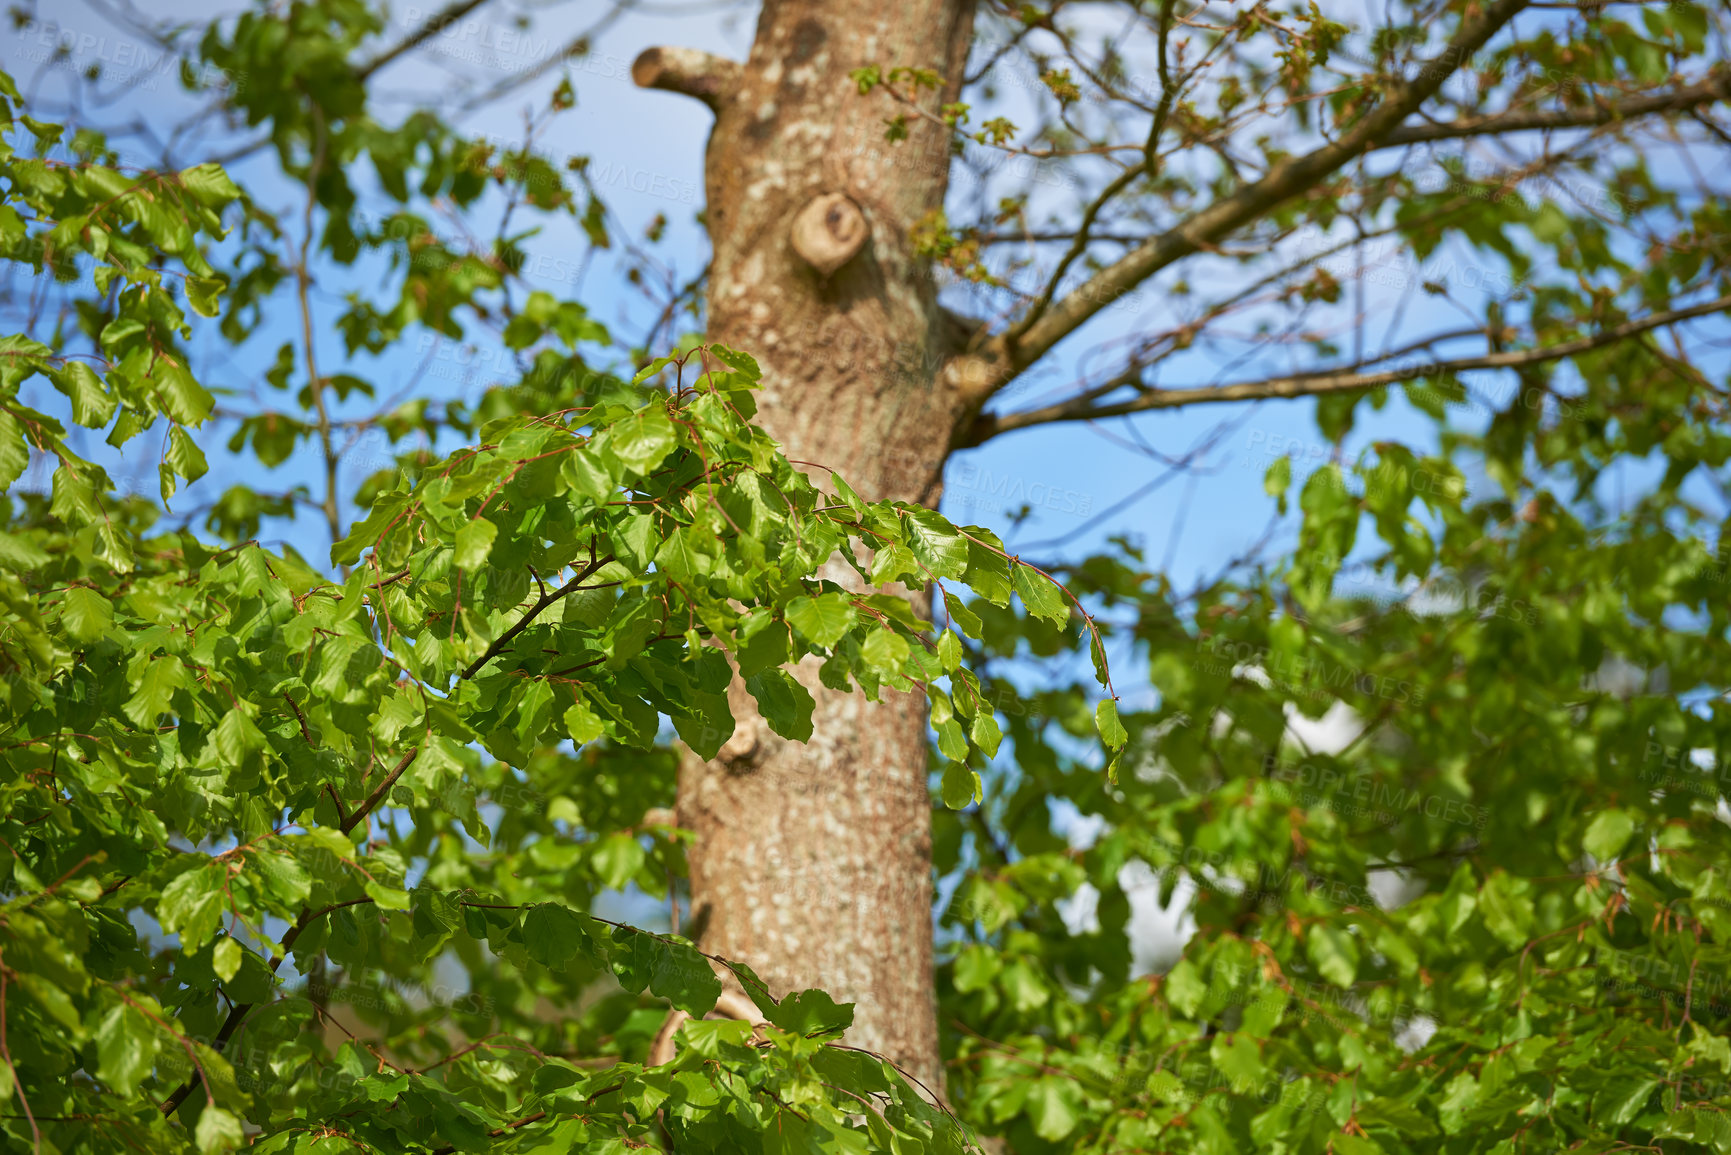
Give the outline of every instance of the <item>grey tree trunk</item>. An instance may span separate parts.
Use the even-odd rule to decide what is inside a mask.
[[[879,3],[766,0],[749,61],[741,66],[678,50],[649,50],[634,69],[639,82],[697,95],[717,111],[706,160],[708,226],[714,250],[708,301],[710,338],[755,354],[766,372],[758,416],[793,459],[837,470],[866,497],[936,503],[944,458],[969,405],[938,369],[957,341],[939,308],[929,270],[909,244],[910,227],[943,204],[949,169],[946,130],[909,112],[907,141],[886,143],[884,120],[898,110],[881,91],[862,96],[848,72],[868,64],[930,68],[945,84],[918,97],[927,113],[955,97],[972,32],[972,0],[897,0]],[[941,1086],[932,969],[930,813],[924,695],[888,694],[881,705],[821,688],[814,666],[799,673],[817,701],[812,742],[792,743],[772,734],[736,685],[733,702],[740,725],[717,759],[706,764],[688,752],[679,783],[679,821],[697,834],[690,853],[693,929],[706,950],[749,962],[776,992],[818,986],[858,1006],[849,1042],[884,1053],[936,1090]]]

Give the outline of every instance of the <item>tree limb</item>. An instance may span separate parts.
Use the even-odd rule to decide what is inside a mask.
[[[487,0],[455,0],[442,10],[431,15],[423,25],[399,43],[368,61],[356,67],[356,78],[363,81],[394,60],[417,47],[447,26],[487,2]]]
[[[699,100],[715,111],[738,90],[744,68],[737,62],[697,49],[677,47],[652,47],[639,54],[632,66],[632,80],[640,87],[660,89],[689,96]]]
[[[1320,182],[1394,131],[1442,87],[1443,83],[1520,11],[1530,0],[1495,0],[1476,16],[1467,18],[1443,54],[1423,68],[1414,80],[1401,84],[1341,138],[1305,154],[1279,161],[1260,179],[1137,247],[1051,306],[1039,320],[1011,339],[1002,334],[980,353],[986,365],[985,388],[969,401],[978,405],[1113,301],[1163,268],[1210,245]]]
[[[975,446],[994,436],[1017,429],[1056,422],[1110,418],[1140,412],[1197,404],[1311,396],[1367,389],[1413,379],[1483,369],[1516,369],[1575,356],[1669,324],[1714,313],[1731,312],[1731,295],[1695,305],[1628,321],[1596,334],[1530,350],[1503,352],[1371,372],[1325,371],[1220,386],[1155,390],[1121,403],[1094,407],[1078,399],[1024,412],[1001,415],[983,415],[975,421],[964,444]]]
[[[1660,113],[1686,111],[1731,98],[1731,71],[1719,69],[1705,81],[1668,92],[1638,97],[1622,101],[1598,103],[1589,108],[1511,112],[1459,118],[1452,121],[1402,126],[1377,143],[1377,149],[1490,134],[1595,127]]]
[[[483,654],[466,667],[459,676],[459,681],[471,678],[493,658],[503,651],[512,640],[533,622],[550,605],[578,589],[583,581],[614,560],[614,556],[609,554],[604,557],[592,561],[562,586],[552,592],[546,592],[509,628],[494,641]]]
[[[344,834],[348,833],[366,817],[383,799],[391,788],[413,761],[418,752],[418,747],[411,747],[394,769],[390,771],[374,790],[356,809],[353,813],[341,819],[340,828]],[[339,816],[341,808],[339,802]]]
[[[279,953],[268,962],[267,967],[273,974],[286,958],[300,934],[319,918],[338,909],[375,902],[373,898],[366,897],[335,903],[318,910],[306,909],[283,938]],[[212,1050],[220,1053],[255,1004],[234,1004],[210,1043]],[[173,1115],[189,1094],[203,1082],[203,1071],[196,1072],[172,1093],[159,1108],[164,1117]]]

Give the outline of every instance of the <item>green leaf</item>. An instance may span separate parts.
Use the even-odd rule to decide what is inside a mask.
[[[243,961],[243,949],[234,938],[225,936],[218,940],[214,948],[212,967],[219,979],[226,983],[233,979],[240,969]]]
[[[708,347],[710,354],[732,369],[742,374],[749,380],[754,382],[761,379],[761,370],[755,359],[751,355],[717,343]]]
[[[1600,1128],[1606,1130],[1627,1126],[1640,1112],[1653,1092],[1661,1085],[1657,1079],[1634,1079],[1624,1078],[1594,1095],[1592,1107],[1594,1121]]]
[[[982,709],[974,715],[970,727],[970,736],[974,744],[978,746],[988,758],[995,757],[1001,744],[1001,734],[994,715],[990,709]]]
[[[196,381],[186,367],[162,354],[151,372],[164,411],[179,425],[199,426],[210,414],[214,405],[214,397]]]
[[[1108,698],[1100,701],[1096,708],[1096,727],[1103,743],[1108,749],[1117,750],[1125,746],[1128,740],[1128,735],[1119,718],[1116,701]]]
[[[145,666],[141,676],[134,683],[134,692],[124,705],[125,714],[139,729],[154,730],[160,716],[169,712],[172,694],[186,683],[186,670],[178,659],[165,657],[153,660]]]
[[[1589,826],[1582,840],[1583,848],[1602,864],[1613,862],[1627,843],[1634,830],[1634,821],[1625,810],[1613,809],[1600,812]]]
[[[127,1099],[133,1095],[154,1064],[160,1045],[155,1029],[139,1010],[122,1003],[109,1010],[95,1029],[95,1038],[98,1062],[95,1075],[115,1094]]]
[[[377,909],[407,911],[412,908],[412,902],[408,893],[402,889],[369,879],[364,885],[365,892],[373,901]]]
[[[1001,543],[979,527],[969,526],[965,529],[969,536],[969,558],[965,578],[967,585],[979,596],[992,604],[1003,607],[1008,605],[1011,592],[1011,564],[1009,560],[977,539],[984,539],[1001,550]],[[971,638],[979,635],[968,629],[966,622],[958,618],[958,623]],[[950,601],[946,595],[946,606]]]
[[[611,889],[622,890],[636,875],[647,859],[642,845],[631,834],[620,832],[603,837],[591,852],[591,862],[600,881]]]
[[[1524,882],[1513,878],[1505,872],[1499,871],[1488,877],[1480,891],[1477,905],[1486,927],[1509,948],[1518,949],[1526,944],[1534,915],[1533,906]]]
[[[776,734],[798,741],[808,741],[812,735],[812,718],[815,702],[805,687],[781,669],[767,669],[749,677],[746,684],[764,718]]]
[[[1269,496],[1278,498],[1278,511],[1284,516],[1287,512],[1287,492],[1290,487],[1291,477],[1291,458],[1283,454],[1276,457],[1266,472],[1264,482],[1265,491]]]
[[[229,766],[236,766],[249,755],[263,750],[267,744],[264,735],[241,708],[236,707],[226,712],[222,720],[211,734],[211,745]]]
[[[968,753],[968,743],[961,726],[956,719],[950,718],[937,725],[938,743],[939,750],[945,757],[959,761],[965,760]]]
[[[677,434],[664,406],[653,404],[610,428],[607,443],[608,447],[621,463],[640,476],[648,474],[657,468],[677,444]]]
[[[1026,1106],[1036,1134],[1048,1142],[1057,1143],[1071,1134],[1079,1124],[1082,1108],[1082,1094],[1079,1085],[1072,1079],[1044,1076],[1033,1081],[1027,1095]]]
[[[170,428],[166,461],[175,472],[190,483],[204,476],[208,469],[205,455],[184,429],[177,425]]]
[[[964,655],[961,642],[954,631],[946,630],[940,632],[936,648],[936,652],[940,667],[946,672],[953,673],[960,668]]]
[[[210,1155],[237,1150],[246,1145],[246,1137],[239,1118],[220,1107],[213,1105],[206,1105],[200,1114],[195,1132],[195,1141],[200,1155]]]
[[[1368,1136],[1340,1132],[1330,1136],[1334,1151],[1341,1155],[1385,1155],[1384,1149]]]
[[[497,533],[497,526],[490,520],[484,517],[476,517],[464,523],[457,533],[455,539],[454,563],[459,568],[469,572],[477,571],[485,565],[491,553]]]
[[[1018,564],[1013,569],[1014,588],[1030,614],[1061,628],[1067,623],[1069,616],[1069,606],[1059,587],[1050,579],[1026,565]]]
[[[813,597],[801,596],[789,602],[786,609],[786,619],[804,637],[815,645],[829,649],[851,630],[857,619],[857,614],[851,597],[844,593],[832,592]]]
[[[15,572],[28,571],[47,565],[51,560],[50,555],[30,539],[0,532],[0,565]]]
[[[220,165],[213,163],[206,163],[181,171],[178,177],[180,185],[201,204],[209,208],[220,209],[243,195],[239,187],[234,184]]]
[[[9,490],[28,467],[30,458],[23,427],[11,413],[0,409],[0,490]]]
[[[88,364],[79,360],[68,360],[63,366],[51,374],[51,379],[56,388],[70,400],[74,420],[80,425],[90,428],[105,428],[113,416],[119,402]]]
[[[941,794],[945,806],[953,810],[960,810],[983,800],[983,784],[979,774],[960,762],[951,761],[947,764],[942,777]]]
[[[1358,946],[1353,936],[1345,927],[1326,921],[1311,924],[1306,935],[1307,957],[1326,980],[1342,988],[1350,987],[1356,979],[1360,954]]]
[[[188,299],[195,312],[202,316],[214,318],[220,314],[220,296],[225,286],[223,281],[215,278],[197,277],[187,277],[186,288]]]
[[[181,950],[183,954],[195,953],[212,937],[226,908],[223,867],[196,867],[179,875],[163,890],[158,912],[159,920],[165,932],[181,935]]]
[[[871,630],[861,648],[862,656],[869,667],[886,677],[892,678],[900,674],[911,653],[908,641],[898,633],[888,627]]]
[[[579,745],[597,740],[604,734],[604,728],[601,720],[583,701],[577,701],[564,712],[563,719],[567,734]]]
[[[107,633],[114,623],[112,602],[95,590],[84,586],[77,586],[67,591],[62,607],[60,621],[62,627],[74,641],[87,644],[96,641]]]
[[[951,578],[959,577],[967,570],[969,559],[968,543],[948,522],[935,512],[923,509],[904,510],[908,546],[932,577]]]
[[[841,1036],[854,1022],[854,1003],[837,1004],[828,993],[818,990],[795,991],[778,1002],[762,1008],[767,1019],[781,1029],[808,1037],[820,1035]]]
[[[523,914],[522,937],[530,957],[535,961],[556,971],[564,971],[572,960],[593,958],[592,942],[587,920],[575,912],[557,903],[546,902],[530,906]]]

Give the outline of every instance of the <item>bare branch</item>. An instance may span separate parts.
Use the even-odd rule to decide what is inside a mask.
[[[1326,178],[1401,126],[1484,44],[1525,7],[1529,0],[1496,0],[1476,16],[1467,18],[1443,54],[1425,66],[1414,80],[1395,86],[1384,100],[1338,140],[1303,155],[1279,161],[1262,178],[1137,247],[1059,301],[1012,341],[1000,336],[982,353],[989,370],[985,392],[970,399],[978,405],[1111,302],[1155,273],[1221,239]]]
[[[738,90],[743,71],[740,63],[697,49],[674,47],[652,47],[640,54],[632,65],[632,80],[640,87],[659,89],[694,97],[715,111]]]
[[[1601,102],[1584,109],[1518,111],[1462,118],[1440,123],[1416,124],[1401,127],[1380,140],[1375,147],[1383,148],[1484,135],[1603,126],[1661,113],[1690,111],[1731,97],[1731,70],[1719,69],[1705,81],[1668,92],[1611,102]]]
[[[1141,412],[1198,404],[1312,396],[1368,389],[1418,378],[1485,369],[1517,369],[1578,355],[1663,326],[1705,315],[1731,311],[1731,295],[1698,304],[1625,322],[1596,334],[1529,350],[1503,352],[1371,372],[1323,371],[1219,386],[1153,390],[1125,402],[1095,407],[1077,399],[1029,411],[1000,415],[982,415],[971,427],[965,445],[977,445],[1000,433],[1049,423],[1110,418]]]
[[[431,15],[426,22],[414,32],[394,46],[356,68],[356,77],[363,81],[394,60],[417,47],[449,25],[484,4],[488,0],[455,0],[444,9]]]

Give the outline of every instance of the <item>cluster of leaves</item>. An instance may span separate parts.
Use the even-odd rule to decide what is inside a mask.
[[[188,431],[209,418],[215,398],[192,374],[182,342],[191,332],[183,303],[203,316],[214,316],[223,285],[199,245],[223,237],[222,213],[242,195],[218,166],[206,164],[175,173],[129,174],[99,162],[100,142],[85,134],[72,143],[80,162],[58,162],[45,156],[64,137],[63,127],[26,116],[14,81],[0,73],[0,131],[31,139],[36,155],[20,155],[12,142],[0,141],[7,186],[0,198],[0,258],[65,281],[87,278],[107,306],[82,308],[78,318],[98,351],[88,356],[69,356],[24,334],[7,335],[0,350],[0,486],[11,488],[30,464],[32,449],[56,458],[52,508],[68,529],[80,532],[80,549],[120,571],[131,567],[132,544],[105,506],[110,482],[100,466],[82,457],[66,443],[64,423],[21,402],[20,387],[35,376],[45,377],[61,395],[76,424],[109,431],[108,443],[119,448],[164,417],[167,423],[158,470],[163,500],[206,472],[206,459]],[[40,560],[34,548],[21,544],[11,547],[10,562],[28,567]],[[165,268],[171,257],[184,272]]]
[[[745,965],[703,957],[689,942],[595,919],[585,909],[600,889],[659,884],[679,865],[676,837],[652,812],[670,799],[665,725],[706,756],[734,731],[727,690],[736,677],[778,733],[810,737],[812,698],[787,668],[811,660],[825,685],[866,693],[931,687],[960,805],[979,796],[968,762],[995,754],[1000,737],[955,633],[933,634],[906,597],[869,588],[960,589],[1061,622],[1070,611],[1051,579],[1008,556],[988,530],[958,528],[919,506],[864,502],[841,480],[822,493],[750,422],[760,370],[747,354],[712,345],[586,386],[587,405],[486,419],[476,445],[390,473],[363,519],[331,551],[342,578],[251,540],[224,547],[158,524],[154,502],[116,498],[104,473],[65,449],[58,426],[17,399],[26,371],[8,369],[0,412],[61,460],[51,498],[11,487],[0,564],[5,884],[0,899],[0,1096],[8,1144],[34,1150],[325,1150],[462,1151],[634,1146],[661,1136],[688,1148],[962,1150],[966,1133],[884,1061],[838,1044],[852,1011],[809,991],[776,1002]],[[115,358],[106,375],[68,378],[55,351],[8,337],[15,365],[73,382],[72,421],[98,430],[169,415],[171,456],[198,452],[186,429],[208,413],[210,396],[187,373],[166,385],[167,328],[186,328],[155,267],[173,254],[197,277],[212,272],[193,234],[221,237],[220,209],[240,195],[219,168],[125,180],[112,207],[92,202],[111,170],[2,157],[0,178],[51,232],[103,261],[103,279],[133,278],[100,336]],[[534,298],[506,336],[520,348],[553,331],[569,344],[601,336],[572,308]],[[645,1016],[659,1022],[664,1000],[691,1014],[676,1063],[644,1068]],[[769,1022],[707,1022],[729,969]],[[362,1010],[382,1036],[326,1046],[345,1018],[329,1008],[371,992]],[[946,589],[953,616],[978,637],[980,622]],[[106,211],[136,227],[98,241]],[[211,278],[198,311],[214,316],[222,282]],[[605,1006],[549,1016],[600,990]],[[443,998],[452,966],[476,977]]]
[[[1585,393],[1530,408],[1517,397],[1482,434],[1449,432],[1437,457],[1381,443],[1350,470],[1327,464],[1302,480],[1300,545],[1288,564],[1176,595],[1145,571],[1135,551],[1093,559],[1066,572],[1067,586],[1103,606],[1100,629],[1147,650],[1156,706],[1125,715],[1130,743],[1115,785],[1067,752],[1084,687],[1056,685],[1008,715],[1019,774],[992,777],[983,811],[940,824],[938,868],[963,874],[945,916],[952,938],[945,978],[952,1084],[970,1122],[1007,1135],[1015,1151],[1510,1152],[1525,1143],[1586,1152],[1638,1146],[1725,1151],[1731,1087],[1731,926],[1724,900],[1731,850],[1724,810],[1731,729],[1724,698],[1731,653],[1721,522],[1684,494],[1685,485],[1731,460],[1722,386],[1666,377],[1651,350],[1634,346],[1594,364]],[[1164,974],[1135,978],[1126,938],[1136,886],[1152,886],[1163,905],[1186,895],[1196,934]],[[1662,443],[1668,471],[1614,521],[1591,498],[1616,463]],[[1041,623],[999,615],[976,668],[1073,645]],[[1053,832],[1045,810],[1054,796],[1104,821],[1098,835],[1075,846]],[[1085,884],[1097,893],[1089,927],[1066,926],[1061,903]],[[1286,501],[1291,462],[1270,469],[1269,491]],[[1475,494],[1461,466],[1487,480]]]

